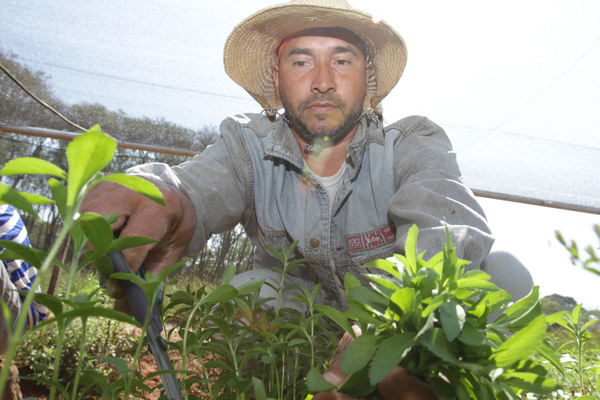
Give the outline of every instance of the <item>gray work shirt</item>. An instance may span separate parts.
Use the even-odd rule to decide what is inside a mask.
[[[295,241],[299,241],[293,257],[309,259],[307,267],[293,270],[291,280],[311,290],[318,283],[339,304],[343,303],[339,285],[347,271],[360,277],[363,265],[373,260],[404,252],[404,244],[408,230],[414,223],[419,227],[418,250],[430,257],[441,251],[447,225],[459,257],[471,261],[471,268],[477,267],[488,253],[494,241],[483,212],[470,190],[463,184],[460,171],[450,142],[443,129],[424,117],[414,115],[383,128],[381,122],[362,119],[353,140],[348,146],[348,165],[336,199],[330,199],[326,190],[304,163],[300,148],[287,123],[281,119],[272,121],[260,114],[243,114],[226,118],[221,125],[221,137],[201,154],[176,167],[155,163],[134,167],[127,172],[179,187],[193,203],[197,219],[196,231],[187,253],[193,254],[200,251],[212,234],[223,232],[241,223],[256,247],[254,262],[256,268],[269,268],[278,262],[266,247],[288,246]],[[332,213],[328,204],[333,200]]]

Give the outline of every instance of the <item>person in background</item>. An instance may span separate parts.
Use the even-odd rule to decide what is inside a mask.
[[[8,337],[8,329],[14,329],[19,315],[23,310],[22,305],[25,295],[18,292],[20,290],[32,290],[32,285],[37,275],[37,270],[26,262],[22,260],[2,260],[0,267],[0,297],[7,307],[12,321],[12,326],[8,327],[3,314],[0,311],[0,355],[5,354],[9,346]],[[21,217],[12,205],[2,204],[0,208],[0,240],[6,240],[30,246],[28,234]],[[47,313],[46,307],[34,302],[26,311],[28,315],[28,322],[25,329],[30,329],[46,317]],[[41,288],[38,286],[35,290],[39,293]],[[0,245],[0,253],[5,250]]]

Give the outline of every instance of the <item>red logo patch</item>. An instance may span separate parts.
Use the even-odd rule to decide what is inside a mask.
[[[396,239],[394,230],[390,224],[371,232],[346,237],[347,241],[347,247],[349,252],[352,252],[366,250],[382,246],[393,241]]]

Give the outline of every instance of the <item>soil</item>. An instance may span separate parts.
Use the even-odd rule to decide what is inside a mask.
[[[20,381],[17,379],[11,388],[12,392],[8,393],[8,390],[5,394],[0,400],[21,400],[29,397],[41,400],[47,400],[49,396],[49,387],[27,378],[32,372],[30,368],[26,366],[18,369],[13,365],[14,371],[11,370],[11,375],[20,376]],[[158,370],[153,355],[148,352],[141,357],[138,369],[143,377]],[[178,352],[170,352],[171,359],[175,369],[179,368],[181,358]],[[161,376],[156,376],[144,382],[150,387],[154,388],[161,383]],[[158,400],[160,396],[160,390],[155,390],[145,395],[142,399],[151,400]],[[199,395],[200,393],[193,385],[189,393]],[[132,334],[138,338],[140,334],[140,329],[134,329]],[[171,340],[181,340],[175,332]],[[92,400],[101,398],[99,396],[89,396],[88,398]],[[194,370],[195,365],[188,365],[188,370]]]

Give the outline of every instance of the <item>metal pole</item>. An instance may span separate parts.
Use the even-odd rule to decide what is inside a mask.
[[[473,193],[477,196],[481,197],[546,207],[587,213],[600,215],[600,208],[596,207],[565,203],[533,198],[524,196],[513,195],[494,192],[476,189],[472,189]],[[0,124],[0,132],[14,133],[32,136],[45,137],[63,140],[73,140],[78,134],[41,128],[21,127],[4,125]],[[195,151],[152,145],[129,142],[117,140],[119,147],[149,151],[154,152],[192,157],[200,153]]]
[[[23,127],[11,126],[0,124],[0,132],[21,134],[30,136],[45,137],[71,141],[80,134],[60,131],[41,128]],[[178,155],[192,157],[200,153],[200,152],[176,148],[130,142],[116,139],[118,144],[118,147],[142,150],[166,154]]]

